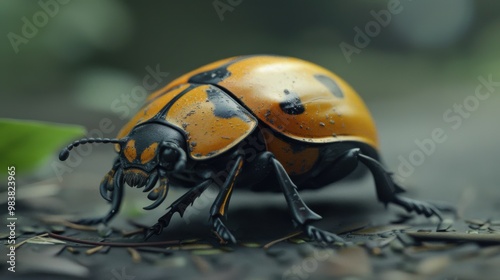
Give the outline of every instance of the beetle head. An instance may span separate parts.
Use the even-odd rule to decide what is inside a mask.
[[[184,150],[185,144],[183,135],[173,128],[159,123],[148,123],[139,126],[133,129],[120,146],[119,153],[120,162],[123,169],[125,182],[131,186],[141,187],[145,185],[149,175],[158,169],[166,173],[174,172],[182,170],[185,166],[187,158]]]
[[[177,172],[185,168],[187,159],[185,149],[185,140],[183,135],[175,129],[165,124],[161,123],[150,122],[138,125],[125,137],[121,139],[95,138],[85,138],[74,142],[62,150],[58,158],[63,161],[67,159],[72,148],[81,144],[92,143],[115,143],[119,154],[118,160],[112,170],[105,178],[101,184],[101,194],[107,194],[107,191],[113,188],[113,182],[117,183],[120,188],[126,182],[129,186],[139,188],[144,187],[144,192],[151,191],[147,198],[156,201],[151,205],[144,209],[152,209],[158,206],[165,198],[168,191],[167,176],[168,173]],[[152,190],[159,179],[160,185],[156,189]]]

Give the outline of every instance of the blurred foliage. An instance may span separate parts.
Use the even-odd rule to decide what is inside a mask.
[[[381,54],[413,56],[418,55],[422,59],[435,62],[453,63],[458,56],[467,58],[467,67],[482,71],[483,64],[488,71],[498,71],[498,67],[491,68],[491,61],[498,61],[500,54],[495,51],[484,52],[485,48],[495,50],[500,41],[497,31],[499,20],[494,10],[500,8],[500,3],[465,0],[445,0],[437,2],[431,0],[413,1],[401,0],[402,12],[392,16],[391,21],[360,55],[355,55],[352,65],[346,63],[338,46],[341,41],[352,43],[355,33],[352,29],[357,26],[363,29],[367,23],[374,20],[372,13],[385,9],[390,1],[318,1],[313,4],[302,1],[246,1],[224,12],[222,21],[213,5],[213,1],[147,1],[90,0],[86,1],[70,1],[66,4],[58,4],[57,10],[27,43],[19,45],[19,53],[15,54],[12,46],[7,37],[0,46],[0,53],[3,61],[0,65],[0,81],[3,95],[35,94],[54,95],[64,95],[71,92],[85,95],[100,90],[92,87],[79,88],[82,77],[94,71],[104,79],[108,77],[115,83],[120,83],[115,78],[121,76],[122,86],[128,86],[130,80],[128,74],[143,78],[145,66],[160,64],[170,72],[177,75],[210,61],[233,55],[255,53],[272,53],[302,57],[345,71],[377,67],[371,57]],[[23,16],[33,23],[38,12],[44,11],[38,1],[5,0],[0,2],[0,14],[3,23],[0,27],[1,34],[15,33],[22,36]],[[45,0],[39,2],[60,3],[55,0]],[[456,72],[465,71],[459,67]]]
[[[74,139],[81,136],[85,133],[85,129],[80,126],[73,126],[33,121],[25,121],[10,119],[0,119],[0,130],[4,136],[0,140],[0,152],[2,155],[0,158],[0,165],[5,167],[14,165],[16,169],[16,174],[25,173],[42,164],[48,157],[53,156],[57,149]],[[7,176],[6,171],[0,176]]]

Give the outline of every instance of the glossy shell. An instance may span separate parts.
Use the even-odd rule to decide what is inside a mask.
[[[146,104],[140,111],[120,132],[118,137],[124,137],[136,126],[147,121],[165,121],[185,133],[191,157],[195,159],[204,159],[213,157],[231,148],[237,144],[253,131],[257,125],[257,119],[228,95],[218,88],[211,85],[184,84],[156,97]]]
[[[253,130],[257,124],[256,118],[276,133],[290,139],[305,143],[332,143],[342,141],[352,141],[364,143],[378,150],[378,144],[375,125],[369,112],[364,103],[354,90],[343,80],[326,69],[306,61],[294,58],[274,56],[244,56],[225,59],[207,65],[190,72],[176,79],[162,89],[149,96],[143,109],[123,128],[118,137],[126,136],[134,126],[151,118],[166,107],[171,107],[165,116],[166,120],[186,132],[189,136],[188,142],[192,149],[191,156],[196,159],[210,158],[234,146]],[[207,91],[212,91],[214,95],[222,96],[223,102],[209,100]],[[229,110],[231,117],[221,117],[221,111]],[[226,137],[220,137],[222,132],[231,134]],[[229,105],[229,109],[224,109],[224,101]],[[277,147],[270,149],[277,153]]]

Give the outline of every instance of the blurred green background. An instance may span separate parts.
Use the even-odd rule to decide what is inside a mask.
[[[393,170],[416,149],[415,140],[429,137],[433,129],[442,128],[448,137],[406,180],[407,185],[417,185],[434,197],[459,201],[464,190],[471,188],[485,194],[496,193],[498,150],[498,99],[495,93],[466,119],[458,130],[442,119],[445,112],[475,93],[479,76],[500,80],[500,20],[498,13],[500,2],[463,0],[389,1],[265,1],[261,0],[171,1],[64,0],[27,1],[5,0],[0,2],[0,32],[4,37],[0,44],[0,107],[1,117],[38,120],[83,125],[89,130],[98,129],[103,118],[111,120],[112,127],[103,136],[113,137],[142,102],[141,97],[127,102],[127,97],[144,85],[143,80],[153,68],[162,71],[155,88],[159,88],[181,74],[212,61],[235,55],[263,53],[294,56],[320,64],[338,74],[354,86],[370,107],[379,128],[382,151],[387,165]],[[102,175],[109,169],[112,159],[112,148],[103,144],[71,175],[92,174],[86,178],[89,187],[95,188]],[[373,35],[347,59],[340,46],[343,42],[356,48],[357,28]],[[439,190],[441,184],[456,190],[452,195]],[[399,12],[387,18],[388,5]],[[53,176],[49,164],[43,174]],[[376,17],[383,17],[385,24],[376,23]]]

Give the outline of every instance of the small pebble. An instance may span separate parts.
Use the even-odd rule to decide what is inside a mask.
[[[65,226],[57,225],[53,225],[50,227],[50,231],[57,234],[64,233],[66,229]]]
[[[453,220],[449,219],[445,219],[439,223],[437,229],[438,232],[445,232],[449,230],[452,226],[453,224]]]

